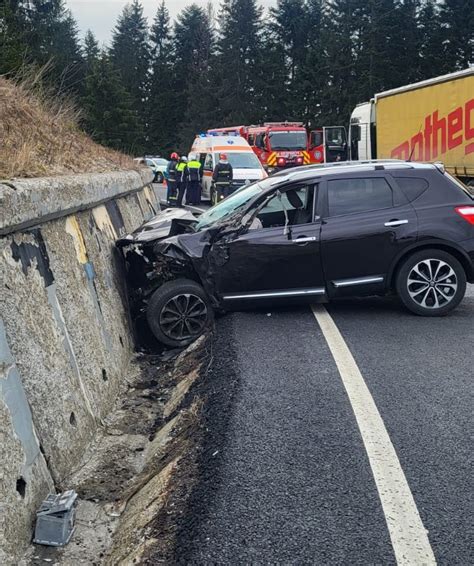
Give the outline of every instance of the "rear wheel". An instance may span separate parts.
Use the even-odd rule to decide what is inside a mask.
[[[213,308],[203,288],[197,283],[191,280],[179,279],[164,284],[156,290],[148,304],[147,311],[147,320],[150,327],[157,340],[166,345],[174,348],[187,346],[199,337],[211,325],[213,318]]]
[[[164,176],[162,172],[157,172],[155,178],[155,182],[160,184],[164,182]]]
[[[417,252],[405,262],[398,273],[396,284],[397,292],[404,305],[415,314],[423,316],[442,316],[447,314],[459,305],[465,295],[466,287],[466,274],[460,262],[449,253],[434,249]]]

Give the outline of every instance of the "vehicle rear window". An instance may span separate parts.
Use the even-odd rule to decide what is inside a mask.
[[[396,175],[393,175],[395,178],[398,184],[409,201],[412,202],[416,200],[422,194],[428,189],[429,185],[428,181],[422,178],[404,177],[400,177]]]
[[[329,216],[337,216],[360,212],[389,208],[393,206],[393,194],[391,188],[385,179],[381,178],[359,178],[355,179],[345,179],[328,181],[328,190],[329,212]]]

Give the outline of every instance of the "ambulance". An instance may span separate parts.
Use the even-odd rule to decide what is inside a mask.
[[[222,152],[227,155],[228,160],[232,166],[233,170],[233,189],[234,191],[246,185],[267,177],[267,174],[258,158],[246,140],[238,135],[223,135],[201,134],[195,139],[190,152],[198,155],[203,167],[202,190],[202,198],[207,199],[214,203],[216,202],[217,196],[213,186],[212,179],[213,171],[219,160],[219,156]]]

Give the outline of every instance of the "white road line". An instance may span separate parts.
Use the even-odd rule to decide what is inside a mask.
[[[333,356],[352,406],[364,443],[383,509],[396,559],[398,565],[420,566],[425,565],[435,565],[436,561],[428,537],[394,447],[370,392],[356,363],[346,343],[332,318],[323,305],[312,306],[314,315],[321,329]]]

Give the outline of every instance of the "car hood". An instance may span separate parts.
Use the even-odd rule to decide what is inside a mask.
[[[264,170],[258,168],[250,169],[245,169],[233,168],[233,176],[234,180],[248,180],[252,181],[256,180],[260,180],[264,178],[265,174]]]
[[[184,224],[192,224],[197,222],[196,218],[190,211],[179,208],[169,208],[160,212],[135,231],[119,239],[117,243],[118,246],[125,246],[136,243],[142,243],[160,240],[167,238],[173,234],[172,230],[173,222],[178,221]]]

